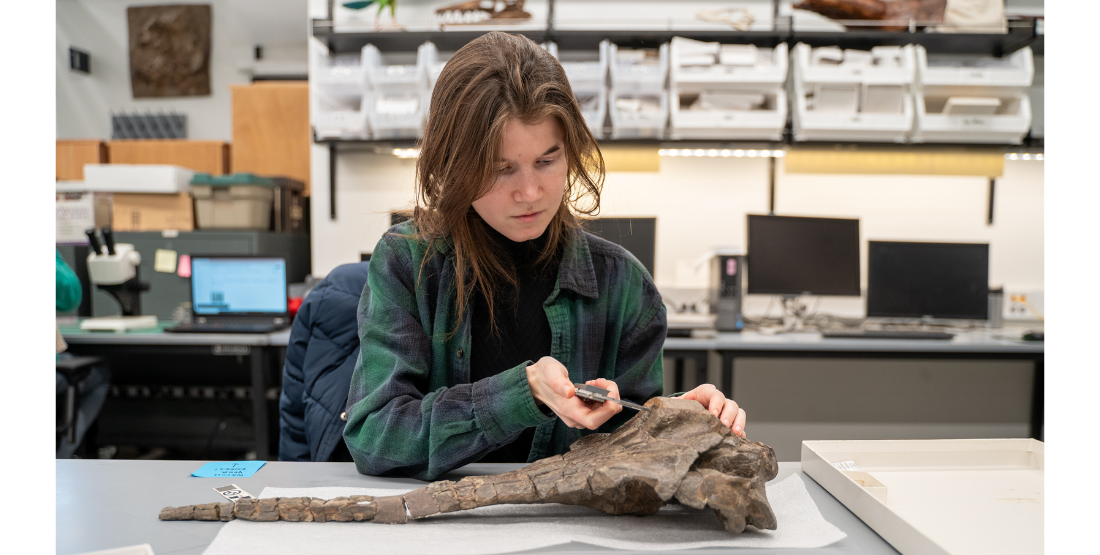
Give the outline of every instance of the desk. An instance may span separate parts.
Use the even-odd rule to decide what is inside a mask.
[[[80,329],[78,324],[62,325],[58,327],[73,354],[102,356],[110,361],[111,356],[174,355],[238,356],[247,359],[252,397],[253,438],[257,459],[264,460],[270,456],[269,410],[265,401],[267,390],[272,381],[267,378],[272,371],[281,374],[281,358],[278,352],[284,350],[289,341],[290,328],[267,334],[231,334],[175,333],[164,332],[164,328],[175,324],[161,320],[155,329],[131,331],[123,333],[91,332]]]
[[[722,356],[722,376],[720,389],[733,399],[733,378],[736,360],[745,357],[833,358],[938,359],[1028,360],[1032,362],[1035,370],[1029,429],[1030,437],[1039,439],[1043,424],[1044,366],[1044,343],[997,337],[1000,332],[992,330],[977,330],[956,335],[952,340],[882,339],[855,339],[823,338],[819,333],[811,332],[767,335],[754,331],[746,331],[739,333],[719,333],[715,338],[666,338],[664,355],[673,358],[694,358],[700,363],[696,365],[698,383],[706,383],[706,351],[716,351]],[[679,372],[676,378],[677,389],[683,391],[683,375]]]
[[[382,478],[359,475],[352,463],[269,462],[251,478],[223,479],[192,478],[188,475],[205,461],[56,460],[56,530],[57,554],[64,555],[144,543],[149,543],[158,555],[198,555],[211,543],[224,523],[187,521],[161,522],[158,518],[160,508],[220,500],[211,489],[233,482],[257,497],[266,486],[281,487],[344,486],[386,488],[424,486],[423,482],[407,478]],[[790,554],[825,553],[897,554],[894,549],[812,479],[802,474],[807,490],[826,520],[849,535],[842,540],[819,550],[782,550]],[[471,464],[444,477],[457,480],[464,476],[492,474],[522,467],[518,464]],[[534,550],[529,553],[609,553],[613,550],[574,543],[551,548]],[[800,463],[780,463],[777,481],[800,472]],[[737,549],[737,554],[752,555],[777,552],[775,550]],[[692,554],[713,553],[717,550],[693,550],[676,553]]]

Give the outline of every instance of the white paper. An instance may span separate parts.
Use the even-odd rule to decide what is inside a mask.
[[[664,506],[657,514],[645,517],[607,515],[588,508],[554,504],[493,506],[430,517],[405,524],[261,522],[233,521],[226,524],[204,554],[209,555],[264,555],[307,552],[394,554],[408,555],[445,553],[452,555],[509,553],[575,542],[610,548],[645,551],[688,549],[705,547],[806,548],[823,547],[846,537],[845,533],[824,519],[797,474],[766,486],[769,501],[777,517],[778,529],[771,531],[748,528],[741,534],[726,533],[711,509],[697,510],[678,505]],[[403,494],[408,490],[341,487],[287,488],[266,487],[260,498],[307,496],[326,498],[363,494],[378,496]]]

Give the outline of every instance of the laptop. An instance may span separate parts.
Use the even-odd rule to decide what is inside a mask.
[[[164,331],[179,333],[267,333],[288,327],[286,262],[284,258],[253,256],[192,256],[191,261],[192,324],[179,324]]]

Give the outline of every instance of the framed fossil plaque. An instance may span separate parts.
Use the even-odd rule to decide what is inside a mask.
[[[134,98],[210,95],[211,5],[159,5],[127,8],[131,83]]]

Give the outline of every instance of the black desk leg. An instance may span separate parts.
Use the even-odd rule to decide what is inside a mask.
[[[693,355],[696,365],[696,386],[707,383],[707,365],[708,351],[698,351]]]
[[[735,359],[735,354],[731,351],[721,351],[722,359],[722,382],[720,385],[721,389],[730,399],[734,399],[733,382]]]
[[[265,366],[266,349],[254,346],[250,350],[249,360],[251,373],[253,405],[253,422],[256,456],[257,460],[267,460],[269,456],[268,415],[266,393],[267,388]]]
[[[1044,419],[1044,358],[1041,356],[1034,360],[1034,373],[1033,396],[1030,420],[1030,437],[1038,440],[1042,440],[1042,436]]]
[[[684,392],[685,390],[684,385],[686,369],[685,368],[685,356],[676,355],[674,359],[674,373],[675,387],[677,392]]]

